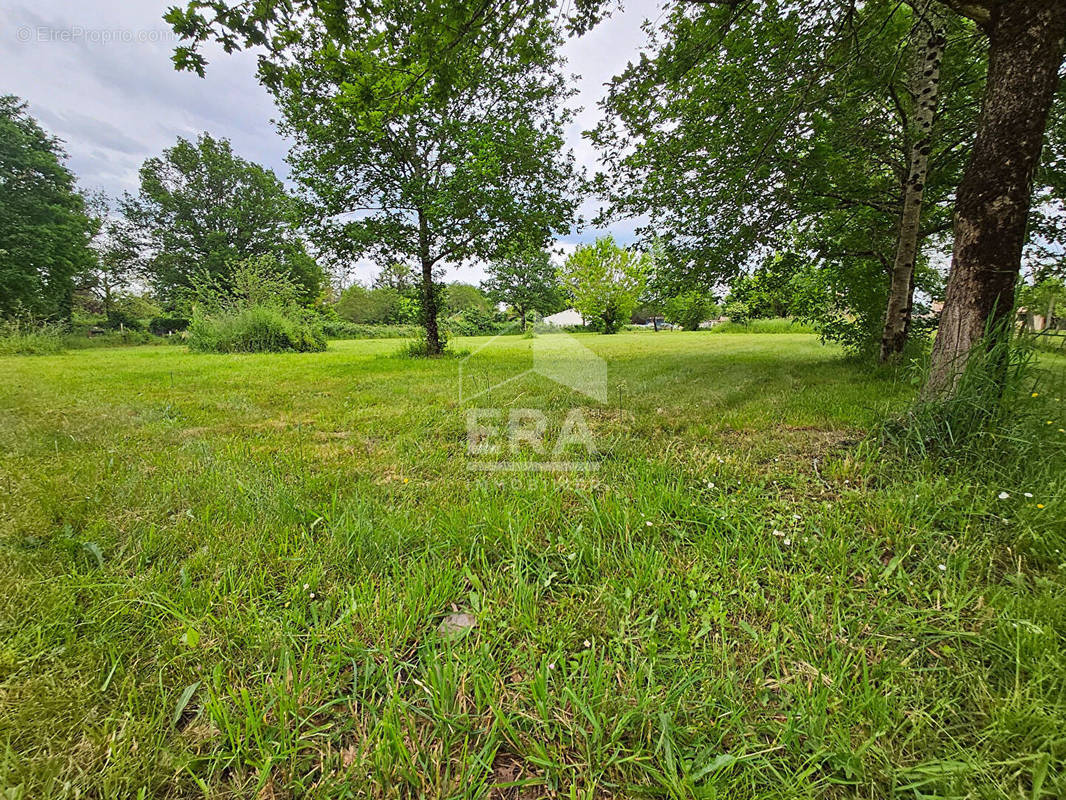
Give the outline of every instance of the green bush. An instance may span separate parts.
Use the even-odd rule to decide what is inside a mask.
[[[168,340],[145,331],[116,330],[90,336],[83,332],[70,332],[64,338],[64,346],[69,349],[83,349],[158,344],[170,344]]]
[[[255,305],[233,310],[225,310],[210,314],[195,316],[189,328],[189,345],[191,350],[199,352],[232,353],[276,352],[318,352],[326,349],[326,339],[320,327],[309,321],[268,306]]]
[[[38,324],[14,320],[0,323],[0,355],[39,355],[61,353],[64,349],[65,326],[57,323],[44,323]]]
[[[165,336],[187,330],[191,321],[185,318],[173,316],[158,316],[151,319],[148,324],[148,330],[153,334],[157,336]]]
[[[476,308],[468,308],[451,317],[446,321],[445,326],[451,335],[460,336],[469,336],[490,335],[500,332],[501,326],[491,312]]]
[[[729,318],[730,322],[738,324],[745,324],[751,317],[751,311],[747,304],[741,301],[732,299],[727,299],[723,309],[724,315]]]
[[[422,329],[415,325],[360,324],[336,319],[324,321],[321,326],[323,332],[327,339],[378,339],[401,338],[414,338],[423,335]]]
[[[731,321],[715,325],[709,331],[719,334],[737,333],[742,334],[773,334],[796,333],[814,333],[818,332],[815,326],[808,322],[796,320],[789,318],[771,318],[769,319],[754,319],[741,323]]]
[[[713,296],[699,291],[689,291],[668,299],[666,303],[666,312],[665,316],[668,322],[681,326],[685,330],[693,331],[698,329],[701,322],[717,315],[718,308],[714,302]]]
[[[119,330],[142,331],[145,327],[141,319],[135,316],[128,311],[116,308],[109,311],[106,318],[105,327],[111,330]]]

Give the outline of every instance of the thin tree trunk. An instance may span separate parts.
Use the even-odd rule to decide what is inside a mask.
[[[1049,112],[1057,86],[1066,29],[1066,3],[1061,0],[1014,0],[993,6],[988,26],[990,43],[987,86],[973,152],[957,194],[952,266],[925,392],[928,397],[953,392],[970,351],[988,333],[1003,330],[1013,310],[1015,282],[1019,273],[1034,180]]]
[[[909,142],[908,171],[902,185],[903,204],[896,255],[893,267],[880,351],[880,361],[884,362],[899,356],[906,345],[912,314],[915,263],[918,255],[920,225],[924,190],[928,180],[928,165],[932,142],[932,126],[939,98],[940,69],[946,43],[944,23],[933,3],[927,2],[914,34],[916,47],[911,90],[916,106],[905,135]]]
[[[519,309],[520,313],[521,321],[521,330],[524,332],[527,326],[526,323],[526,313],[525,309]]]
[[[439,356],[443,350],[439,335],[437,298],[433,278],[433,261],[429,252],[429,235],[428,224],[420,210],[418,214],[419,228],[419,252],[421,264],[421,310],[422,322],[426,332],[427,356]]]

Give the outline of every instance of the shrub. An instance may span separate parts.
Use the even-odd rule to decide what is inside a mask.
[[[116,308],[108,311],[105,327],[114,330],[119,330],[142,331],[145,327],[141,319],[135,316],[130,312],[123,309]]]
[[[398,325],[364,324],[355,323],[344,320],[333,319],[323,322],[321,326],[323,332],[327,339],[378,339],[401,338],[414,338],[422,335],[422,329],[414,325]]]
[[[744,324],[750,319],[751,315],[750,309],[744,302],[736,300],[728,300],[725,304],[723,311],[725,316],[729,318],[730,322],[740,324]]]
[[[239,309],[220,311],[213,314],[195,316],[189,328],[189,348],[198,352],[235,353],[274,352],[318,352],[326,349],[326,339],[321,329],[310,321],[286,314],[277,308],[254,305]]]
[[[709,331],[719,334],[728,334],[732,333],[745,334],[773,334],[796,333],[814,333],[818,332],[814,325],[808,322],[786,318],[771,318],[769,319],[753,319],[741,324],[732,321],[716,325]]]
[[[91,336],[84,332],[70,332],[64,338],[64,346],[68,349],[83,349],[134,346],[135,345],[161,345],[172,344],[170,340],[155,335],[146,331],[126,331],[111,331]]]
[[[40,355],[61,353],[64,349],[65,326],[58,323],[36,323],[15,320],[0,323],[0,355]]]
[[[468,308],[463,311],[451,317],[446,321],[445,326],[450,333],[457,336],[474,336],[494,334],[500,331],[500,326],[492,313],[479,308]]]
[[[701,322],[715,315],[717,307],[711,295],[697,291],[689,291],[666,300],[666,318],[669,322],[680,326],[686,330],[693,331],[698,329]]]
[[[190,320],[182,317],[158,316],[151,319],[148,324],[148,331],[157,336],[165,336],[186,331],[190,324]]]

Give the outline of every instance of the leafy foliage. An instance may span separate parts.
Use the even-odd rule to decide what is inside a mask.
[[[359,324],[376,324],[401,325],[414,323],[418,317],[417,302],[401,290],[388,286],[369,288],[357,283],[345,289],[338,300],[335,307],[336,312],[342,319]]]
[[[191,350],[199,352],[226,353],[298,352],[315,352],[326,350],[326,340],[319,326],[286,314],[276,307],[257,305],[220,310],[215,313],[196,315],[188,329],[188,342]]]
[[[827,1],[802,10],[774,0],[765,3],[675,4],[653,39],[653,52],[615,78],[603,103],[606,119],[590,136],[606,151],[609,170],[597,180],[612,202],[610,212],[646,216],[645,234],[661,238],[675,283],[702,290],[764,261],[766,252],[796,253],[787,268],[826,271],[814,282],[825,289],[821,299],[832,299],[834,323],[859,320],[863,328],[850,327],[850,338],[876,340],[887,299],[888,271],[897,242],[902,188],[908,176],[908,122],[919,99],[909,94],[909,35],[916,13],[909,5],[882,0],[859,5]],[[950,229],[951,203],[975,129],[984,64],[979,38],[972,24],[953,16],[949,29],[950,44],[941,71],[941,108],[935,120],[921,235],[928,247],[946,248],[937,235]],[[919,267],[919,289],[930,290],[928,270]]]
[[[311,352],[324,350],[327,343],[317,316],[300,305],[301,295],[300,287],[281,273],[274,255],[266,255],[248,259],[235,265],[224,280],[205,273],[195,277],[187,302],[193,310],[193,317],[188,329],[189,346],[193,351],[226,353],[241,352]]]
[[[24,316],[40,319],[67,319],[71,315],[74,293],[79,277],[95,262],[89,243],[96,225],[88,214],[83,196],[77,190],[74,177],[64,164],[65,156],[59,141],[45,132],[27,112],[27,105],[15,96],[0,96],[0,317]]]
[[[450,315],[453,315],[467,311],[477,311],[491,314],[492,308],[492,303],[483,290],[476,286],[460,282],[452,282],[446,286],[444,305],[444,311]]]
[[[209,282],[223,292],[230,290],[236,265],[253,258],[271,257],[279,276],[297,288],[300,301],[308,304],[316,299],[324,286],[324,270],[307,254],[299,228],[299,207],[272,172],[234,154],[229,141],[204,134],[194,143],[182,138],[159,157],[148,159],[140,169],[140,194],[126,197],[121,204],[127,227],[117,235],[123,247],[135,250],[139,264],[163,302],[179,304],[198,283]]]
[[[341,320],[327,320],[322,323],[322,330],[327,339],[349,340],[366,339],[415,338],[419,336],[421,332],[417,325],[406,325],[362,324]]]
[[[598,238],[593,244],[579,246],[567,259],[559,273],[560,282],[573,300],[574,308],[595,328],[607,334],[615,333],[628,322],[644,291],[651,269],[651,259],[648,254],[628,250],[619,246],[610,236]]]
[[[65,348],[64,339],[66,328],[62,323],[44,323],[28,321],[24,319],[12,319],[8,320],[0,320],[0,355],[44,355],[62,352]]]
[[[492,299],[500,303],[505,303],[516,311],[523,329],[526,325],[527,315],[531,312],[547,315],[562,309],[561,290],[556,268],[549,253],[542,248],[528,248],[495,260],[488,268],[489,277],[481,284]]]
[[[336,254],[373,256],[378,262],[411,261],[420,267],[420,309],[431,355],[441,350],[436,324],[440,300],[433,271],[440,265],[475,258],[492,260],[516,239],[542,240],[567,226],[573,214],[574,159],[563,148],[563,132],[572,115],[562,104],[571,92],[560,69],[552,5],[541,0],[505,0],[474,4],[449,0],[388,0],[368,6],[300,0],[284,4],[211,1],[169,11],[166,18],[189,43],[176,50],[176,65],[203,73],[205,61],[198,44],[215,38],[227,49],[260,46],[260,78],[274,96],[282,113],[282,131],[296,142],[289,162],[323,223],[317,237]]]
[[[712,295],[700,291],[692,290],[669,298],[665,303],[665,317],[667,321],[680,326],[686,330],[696,330],[702,322],[709,319],[719,310]]]

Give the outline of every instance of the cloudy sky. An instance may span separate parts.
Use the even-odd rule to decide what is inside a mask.
[[[206,79],[173,70],[170,57],[176,41],[160,17],[173,0],[25,0],[0,0],[0,93],[16,94],[29,102],[31,113],[65,142],[70,164],[85,189],[101,189],[113,195],[136,188],[136,173],[143,160],[173,144],[178,136],[193,137],[202,131],[230,138],[238,154],[269,167],[287,179],[286,144],[272,125],[275,109],[269,96],[255,79],[255,58],[249,54],[212,55]],[[659,0],[628,0],[625,12],[618,12],[590,35],[566,44],[569,71],[581,75],[574,104],[583,108],[567,137],[581,164],[595,169],[595,153],[579,134],[596,123],[603,84],[636,56],[645,39],[640,22],[660,16]],[[475,265],[452,271],[452,278],[479,280],[482,269]],[[586,229],[565,238],[563,246],[590,239],[598,232]],[[631,240],[631,224],[621,223],[610,230],[622,241]],[[365,263],[354,272],[365,280],[374,270]]]

